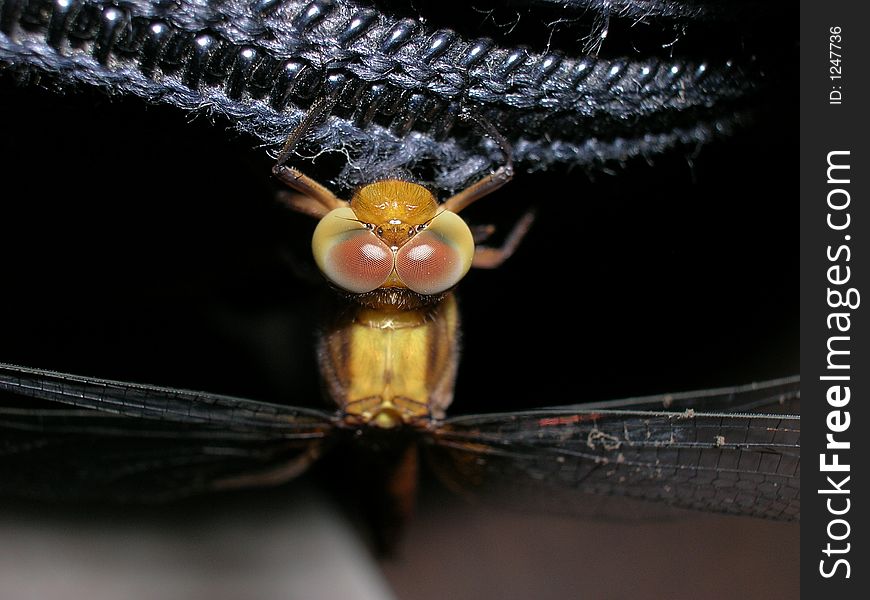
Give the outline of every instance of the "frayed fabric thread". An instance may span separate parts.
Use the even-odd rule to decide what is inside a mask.
[[[191,0],[163,1],[128,0],[121,8],[108,2],[74,0],[64,3],[0,0],[0,64],[26,80],[30,74],[48,75],[62,87],[92,86],[114,95],[129,95],[222,120],[275,151],[303,116],[312,98],[329,92],[342,96],[337,113],[312,130],[309,141],[326,152],[343,151],[349,159],[337,182],[351,187],[366,177],[413,168],[422,161],[435,165],[434,186],[454,191],[504,159],[501,150],[470,127],[455,128],[458,114],[471,109],[491,121],[513,146],[515,160],[533,171],[565,166],[592,166],[656,155],[676,146],[702,144],[730,132],[751,116],[751,99],[765,80],[757,69],[727,61],[715,64],[696,59],[576,56],[501,46],[489,39],[465,39],[455,32],[357,6],[348,0],[203,2]],[[712,19],[708,3],[689,5],[671,0],[613,1],[575,0],[564,6],[637,19],[643,3],[647,19]]]

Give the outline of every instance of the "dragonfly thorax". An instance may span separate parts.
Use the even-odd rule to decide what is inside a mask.
[[[381,311],[350,305],[349,310],[322,332],[318,346],[319,365],[330,397],[343,413],[346,422],[356,425],[366,425],[388,429],[402,425],[426,427],[434,419],[442,418],[452,399],[458,356],[458,313],[454,296],[449,295],[437,304],[414,310],[398,311]]]

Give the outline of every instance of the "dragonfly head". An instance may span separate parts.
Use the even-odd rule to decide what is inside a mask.
[[[312,242],[314,257],[322,273],[336,286],[354,294],[364,294],[380,289],[406,289],[423,296],[438,295],[454,287],[470,268],[474,254],[474,241],[470,230],[463,220],[453,212],[441,209],[435,197],[424,186],[400,180],[384,180],[364,186],[355,193],[349,205],[334,209],[323,217],[315,230]]]

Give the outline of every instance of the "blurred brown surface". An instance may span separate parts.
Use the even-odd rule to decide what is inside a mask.
[[[799,597],[799,525],[702,514],[669,520],[612,523],[565,517],[547,517],[471,506],[438,492],[423,499],[418,513],[409,525],[393,557],[374,559],[353,527],[328,498],[301,485],[249,494],[226,495],[175,506],[84,512],[48,510],[35,505],[26,510],[1,510],[0,524],[0,599],[5,600],[143,600],[320,599],[401,600],[624,599],[791,599]]]
[[[408,530],[398,557],[382,561],[383,569],[399,600],[457,599],[512,599],[561,600],[574,598],[617,599],[790,599],[799,597],[800,528],[798,524],[701,514],[658,522],[652,521],[609,523],[563,517],[545,517],[452,504],[439,507],[426,502]]]

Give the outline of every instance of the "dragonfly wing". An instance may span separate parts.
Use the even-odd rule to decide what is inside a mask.
[[[95,379],[3,365],[0,373],[0,453],[0,494],[58,500],[162,501],[220,489],[275,484],[292,478],[302,472],[319,454],[334,425],[335,417],[331,414],[209,394]]]
[[[800,376],[787,377],[744,385],[669,394],[664,394],[574,405],[577,409],[619,409],[679,411],[688,409],[707,412],[756,412],[800,414]],[[563,406],[559,409],[570,408]]]
[[[456,417],[445,421],[430,434],[428,452],[436,472],[448,485],[472,496],[486,495],[490,501],[585,515],[599,512],[585,505],[586,497],[622,497],[655,502],[665,506],[785,520],[799,520],[800,464],[800,417],[795,415],[715,412],[697,412],[688,408],[680,412],[609,409],[580,409],[574,406],[524,412]],[[780,390],[776,389],[770,401],[780,403]],[[798,392],[784,393],[789,400]]]
[[[209,393],[81,376],[0,363],[0,391],[66,405],[136,418],[219,426],[238,431],[255,431],[274,430],[282,433],[315,425],[332,424],[335,416],[324,411],[273,404],[247,399]]]

